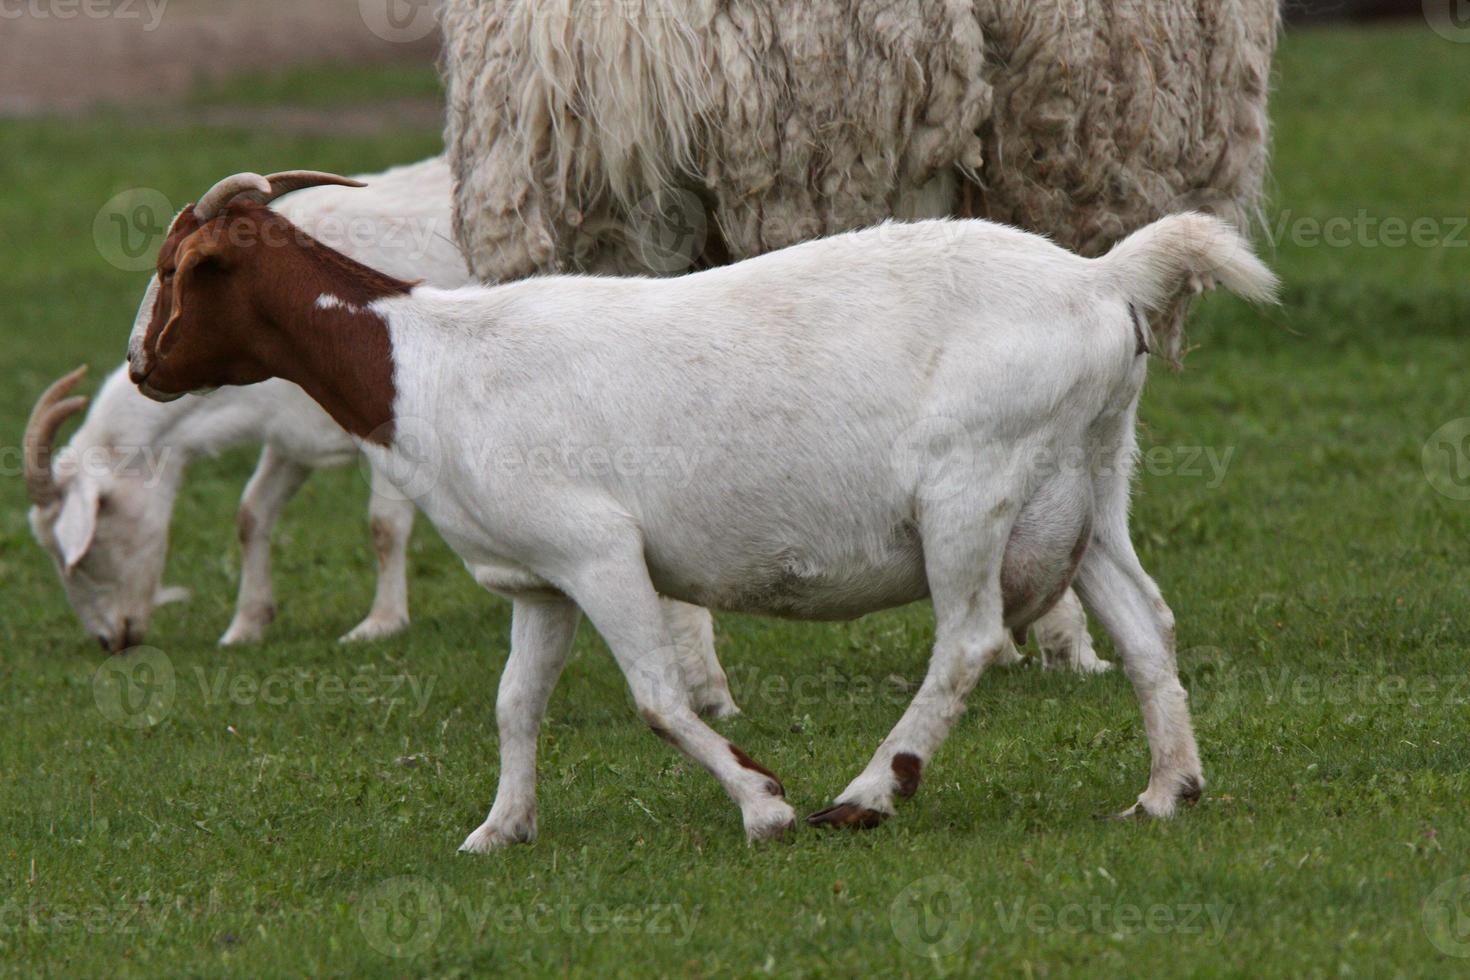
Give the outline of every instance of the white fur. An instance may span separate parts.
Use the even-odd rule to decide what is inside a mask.
[[[752,840],[784,831],[794,816],[765,776],[744,766],[692,710],[659,595],[720,609],[819,619],[848,618],[932,596],[938,625],[929,673],[911,707],[838,803],[892,813],[897,756],[930,761],[982,670],[1005,651],[1008,631],[1035,620],[1045,597],[1072,579],[1075,543],[1090,541],[1075,578],[1081,596],[1111,635],[1141,704],[1153,760],[1149,785],[1132,812],[1163,816],[1204,785],[1185,696],[1175,671],[1172,615],[1129,542],[1128,506],[1137,404],[1147,370],[1139,348],[1144,313],[1163,309],[1194,280],[1212,276],[1252,299],[1270,299],[1276,280],[1226,224],[1200,215],[1177,215],[1144,229],[1104,259],[1083,259],[1029,233],[981,221],[892,225],[806,244],[679,280],[555,278],[451,291],[427,288],[373,304],[388,326],[394,349],[397,433],[415,433],[414,447],[365,445],[366,454],[383,473],[417,472],[430,452],[436,477],[418,503],[482,585],[515,600],[512,652],[498,699],[502,788],[486,822],[463,846],[476,851],[535,836],[534,739],[581,610],[605,637],[646,720],[718,779],[740,808]],[[690,482],[633,462],[672,447],[697,460]],[[1022,598],[1003,609],[1002,570]],[[589,466],[594,451],[630,465]]]

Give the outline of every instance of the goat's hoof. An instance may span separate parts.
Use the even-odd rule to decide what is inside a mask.
[[[1074,658],[1060,659],[1045,663],[1044,669],[1048,671],[1068,671],[1082,675],[1099,675],[1112,670],[1113,664],[1095,657],[1072,659]]]
[[[839,803],[806,817],[806,822],[812,826],[865,830],[876,828],[884,822],[889,815],[883,812],[851,803]]]
[[[772,801],[770,812],[747,820],[746,825],[747,841],[753,844],[763,842],[784,840],[793,837],[796,829],[796,814],[784,801]]]
[[[192,596],[192,590],[186,587],[176,586],[168,586],[157,589],[153,602],[155,608],[189,601]]]
[[[235,619],[221,638],[218,644],[222,647],[230,647],[263,643],[267,628],[273,618],[273,614],[262,619],[256,618],[245,620]]]
[[[1202,797],[1204,782],[1201,776],[1190,775],[1181,777],[1176,787],[1165,789],[1152,787],[1140,796],[1136,804],[1116,816],[1120,819],[1168,819],[1174,816],[1179,802],[1189,805],[1196,804]]]
[[[340,643],[356,643],[369,642],[388,638],[405,630],[409,624],[407,617],[396,617],[389,619],[376,620],[370,617],[339,639]]]
[[[1006,667],[1022,665],[1026,662],[1024,657],[1016,645],[1007,643],[993,661],[993,666],[1000,667]]]
[[[742,713],[740,708],[733,700],[725,698],[698,705],[695,710],[703,718],[707,720],[727,720],[738,716]]]
[[[506,828],[500,828],[487,823],[483,825],[471,834],[458,849],[462,853],[483,854],[505,849],[518,844],[529,844],[534,842],[536,835],[534,827],[521,826]]]

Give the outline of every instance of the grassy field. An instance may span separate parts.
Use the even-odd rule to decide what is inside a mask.
[[[276,548],[280,614],[267,646],[222,654],[213,643],[228,621],[239,568],[231,515],[255,454],[245,450],[195,465],[176,516],[169,580],[194,587],[193,602],[161,611],[149,640],[172,667],[176,690],[158,725],[137,730],[112,723],[93,695],[101,656],[66,606],[49,564],[29,536],[13,449],[0,491],[0,967],[19,975],[475,975],[503,971],[581,975],[1072,974],[1445,975],[1470,965],[1470,608],[1470,503],[1437,491],[1458,489],[1431,434],[1469,413],[1470,125],[1463,97],[1467,50],[1424,31],[1304,33],[1287,38],[1280,61],[1270,257],[1287,282],[1283,309],[1263,315],[1220,295],[1199,309],[1186,373],[1157,372],[1144,404],[1146,459],[1134,520],[1140,549],[1178,614],[1182,669],[1193,696],[1209,788],[1203,803],[1167,824],[1097,822],[1143,789],[1149,767],[1137,706],[1123,676],[1087,679],[1019,668],[988,673],[918,796],[884,827],[861,837],[804,831],[787,845],[747,848],[736,811],[712,781],[647,733],[599,639],[587,628],[548,715],[541,767],[541,842],[509,853],[470,859],[454,849],[485,815],[496,779],[494,692],[507,647],[508,604],[478,591],[431,529],[421,524],[410,553],[414,628],[396,641],[346,650],[332,642],[366,610],[373,589],[364,482],[355,468],[316,476],[287,514]],[[317,137],[153,128],[108,116],[81,122],[0,122],[0,237],[8,337],[0,426],[14,445],[39,389],[80,361],[100,371],[118,362],[144,277],[109,267],[93,244],[93,216],[116,192],[145,185],[181,203],[227,172],[311,167],[355,173],[433,153],[437,133]],[[719,645],[746,715],[721,727],[782,776],[799,813],[822,807],[866,761],[923,671],[933,627],[927,606],[837,627],[721,617]],[[348,99],[353,89],[296,77],[235,88],[263,101]],[[1427,219],[1414,244],[1389,219]]]

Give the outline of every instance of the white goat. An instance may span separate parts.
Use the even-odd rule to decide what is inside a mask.
[[[86,404],[66,397],[81,375],[64,378],[40,399],[26,440],[36,450],[27,456],[34,534],[54,560],[73,610],[106,650],[116,652],[141,642],[155,606],[184,597],[188,590],[161,588],[170,519],[187,464],[243,443],[264,442],[261,458],[245,491],[237,518],[243,565],[235,615],[219,642],[226,646],[262,641],[275,610],[270,568],[271,536],[280,513],[314,470],[357,460],[357,443],[297,386],[281,380],[163,406],[144,397],[127,381],[125,365],[106,379],[83,425],[57,457],[55,471],[46,466],[57,428]],[[397,276],[422,276],[431,285],[450,288],[472,281],[450,233],[450,170],[443,156],[371,176],[368,190],[320,186],[299,191],[273,205],[299,227],[365,264]],[[376,640],[396,633],[409,623],[405,555],[415,507],[374,471],[369,523],[379,569],[372,611],[342,641]],[[699,704],[705,712],[723,717],[737,711],[713,651],[712,624],[706,611],[687,607],[670,609]],[[1035,630],[1046,666],[1093,673],[1109,668],[1094,652],[1080,604],[1070,592]],[[156,297],[156,278],[139,309],[138,322],[146,326]],[[1010,648],[1003,659],[1013,663],[1021,658]]]
[[[223,181],[177,220],[158,260],[165,291],[129,346],[130,378],[155,399],[280,376],[299,384],[356,437],[379,469],[423,487],[419,504],[482,585],[514,600],[512,647],[499,690],[500,788],[487,820],[462,845],[475,852],[534,838],[536,734],[583,611],[606,639],[648,725],[714,774],[739,807],[750,840],[784,834],[795,822],[778,778],[707,726],[688,703],[660,595],[716,608],[812,619],[847,618],[932,597],[938,625],[929,671],[916,698],[866,768],[812,824],[871,827],[893,812],[894,797],[911,795],[983,669],[1005,650],[1008,632],[1033,623],[1072,582],[1113,638],[1139,700],[1153,759],[1149,784],[1129,813],[1165,817],[1204,788],[1184,690],[1176,677],[1173,616],[1131,546],[1127,515],[1136,412],[1150,348],[1177,350],[1173,329],[1153,332],[1143,314],[1165,308],[1190,279],[1215,278],[1253,300],[1271,299],[1276,280],[1228,225],[1200,214],[1173,215],[1132,235],[1101,260],[1082,259],[1037,236],[979,220],[893,225],[806,244],[683,279],[641,280],[555,277],[450,292],[390,279],[281,228],[286,220],[258,204],[274,193],[271,179],[243,174]],[[698,459],[694,480],[672,480],[645,461],[667,447]],[[284,236],[289,247],[249,246]]]
[[[64,399],[81,375],[74,372],[41,398],[27,433],[27,478],[33,502],[31,520],[35,536],[53,558],[73,609],[106,650],[119,651],[140,642],[156,604],[182,595],[182,590],[160,590],[170,519],[186,466],[193,460],[242,443],[264,442],[260,460],[238,510],[242,568],[236,612],[220,643],[227,645],[260,641],[274,613],[269,540],[280,512],[314,470],[356,461],[357,445],[304,391],[284,380],[162,406],[140,395],[127,380],[125,365],[108,377],[83,425],[50,466],[46,465],[58,426],[86,406],[82,399]],[[372,176],[372,190],[353,191],[329,186],[306,189],[281,202],[279,210],[297,224],[360,261],[393,274],[422,276],[436,286],[455,287],[472,281],[449,226],[450,176],[446,161],[439,157]],[[408,625],[406,549],[415,507],[374,471],[369,523],[378,563],[378,584],[371,612],[344,640],[381,639]],[[157,293],[157,280],[151,283],[137,317],[146,325]]]

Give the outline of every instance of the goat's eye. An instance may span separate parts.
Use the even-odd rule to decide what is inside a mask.
[[[164,271],[161,278],[165,282],[173,279],[175,274],[175,270],[171,269]]]

